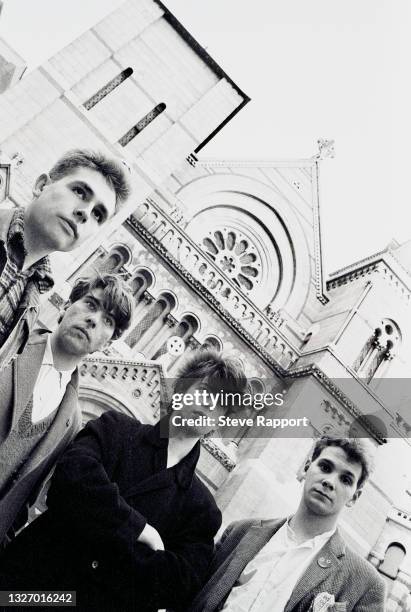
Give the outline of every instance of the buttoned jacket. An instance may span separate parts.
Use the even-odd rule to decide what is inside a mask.
[[[23,525],[27,519],[30,505],[34,503],[43,484],[59,457],[80,428],[81,416],[78,405],[78,371],[75,370],[69,382],[54,419],[36,447],[24,460],[10,482],[0,501],[0,542],[2,542],[11,527],[15,531]],[[0,372],[0,419],[3,419],[2,428],[7,436],[16,424],[32,398],[33,391],[42,362],[45,351],[48,331],[42,330],[32,334],[24,352],[6,368]]]
[[[384,582],[372,565],[349,548],[337,531],[320,550],[297,583],[283,612],[307,612],[312,610],[315,597],[321,593],[327,593],[334,596],[338,612],[384,612],[385,590]],[[231,590],[247,565],[285,522],[286,518],[273,520],[245,520],[232,523],[225,531],[218,546],[212,563],[209,581],[189,608],[189,612],[215,612],[222,609]],[[272,608],[275,610],[275,601]]]

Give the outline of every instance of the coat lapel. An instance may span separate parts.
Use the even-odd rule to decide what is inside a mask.
[[[25,465],[21,473],[22,477],[36,469],[41,462],[57,451],[59,444],[63,449],[73,436],[73,432],[78,430],[80,426],[80,413],[78,410],[78,372],[77,368],[73,373],[65,392],[54,419],[48,430],[41,440],[38,446]],[[66,439],[68,435],[70,439]]]
[[[170,486],[171,480],[175,476],[168,470],[165,469],[160,472],[152,475],[142,481],[138,483],[134,486],[127,489],[123,494],[124,498],[129,498],[135,495],[140,494]]]
[[[300,601],[309,593],[314,592],[317,586],[338,570],[341,560],[345,553],[345,544],[337,531],[320,550],[298,582],[283,612],[292,612]]]
[[[9,433],[13,427],[17,424],[19,418],[26,407],[32,396],[33,391],[42,362],[46,346],[47,334],[36,334],[34,342],[30,343],[19,357],[12,363],[13,371],[13,401],[12,420],[11,418]]]
[[[225,598],[237,581],[246,566],[267,543],[274,534],[284,523],[286,519],[277,520],[263,521],[259,524],[251,526],[227,559],[220,567],[217,572],[219,575],[215,576],[216,580],[215,585],[206,603],[206,610],[215,610]]]

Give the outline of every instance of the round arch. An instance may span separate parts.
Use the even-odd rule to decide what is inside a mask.
[[[127,404],[123,397],[123,401],[104,391],[88,386],[84,386],[82,385],[79,390],[79,402],[82,412],[82,419],[84,424],[91,420],[99,417],[108,410],[113,410],[127,415],[133,418],[139,418],[132,406]]]
[[[212,233],[218,227],[228,234],[230,230],[238,233],[238,241],[244,240],[253,246],[245,255],[254,262],[247,266],[252,286],[248,283],[250,298],[263,310],[269,303],[274,310],[284,308],[291,316],[298,316],[306,302],[311,280],[311,270],[310,255],[306,237],[300,221],[290,205],[283,197],[270,187],[253,178],[232,174],[218,174],[199,178],[184,186],[177,193],[179,198],[187,204],[188,221],[186,227],[187,232],[210,256],[211,244],[204,245],[204,239],[208,237],[213,241]],[[242,291],[248,287],[241,286]],[[258,274],[250,268],[254,267]]]

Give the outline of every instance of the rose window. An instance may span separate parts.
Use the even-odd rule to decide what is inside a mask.
[[[259,283],[261,274],[261,264],[255,249],[249,240],[241,235],[238,231],[228,230],[226,228],[209,232],[207,237],[203,238],[202,242],[202,246],[206,253],[211,257],[224,273],[234,281],[241,290],[250,291]]]

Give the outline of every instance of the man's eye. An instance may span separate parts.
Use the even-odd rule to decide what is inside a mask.
[[[94,310],[95,310],[95,305],[93,301],[91,300],[86,300],[86,305],[87,305],[89,309]]]
[[[105,323],[107,326],[112,327],[114,326],[114,322],[112,318],[110,317],[105,317]]]
[[[83,200],[85,200],[86,196],[86,192],[85,191],[82,187],[78,186],[74,186],[72,189],[75,194],[80,198]]]
[[[352,482],[351,478],[347,477],[348,476],[343,476],[341,479],[341,480],[344,485],[351,486]]]
[[[329,472],[330,470],[330,466],[329,468],[328,464],[320,464],[320,469],[324,472]]]
[[[94,208],[92,212],[93,215],[97,221],[98,224],[101,224],[104,220],[105,218],[103,212],[98,208]]]

